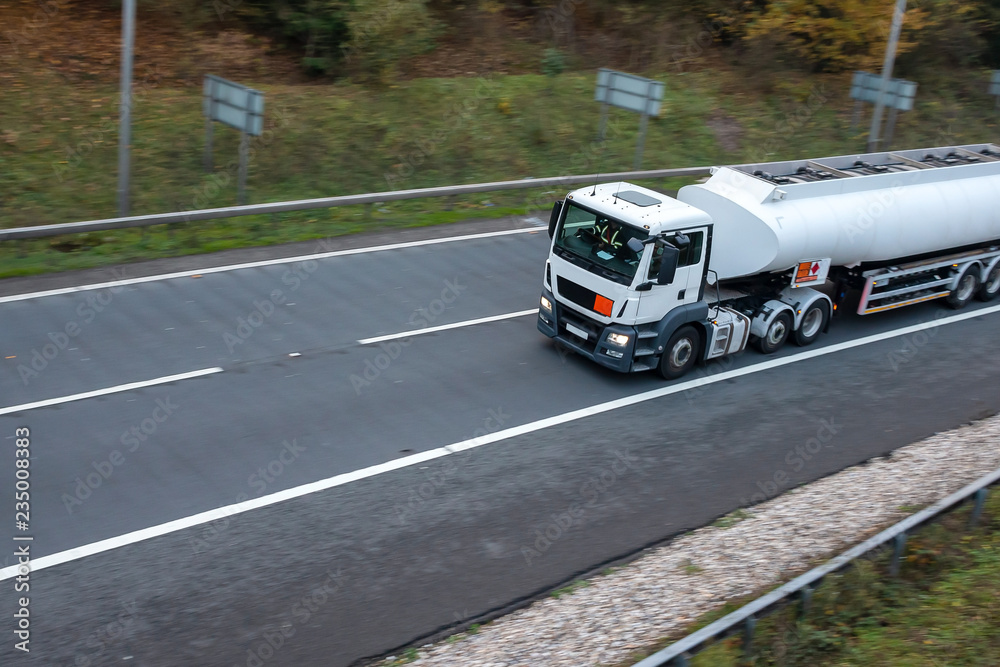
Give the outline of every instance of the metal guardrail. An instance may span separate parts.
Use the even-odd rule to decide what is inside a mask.
[[[853,561],[889,542],[893,542],[893,553],[889,574],[894,576],[898,573],[908,533],[934,518],[956,507],[971,497],[975,497],[975,503],[969,525],[975,525],[981,514],[988,487],[1000,481],[1000,468],[958,491],[859,544],[824,564],[809,571],[784,585],[637,663],[632,667],[686,667],[691,656],[720,640],[742,631],[744,651],[749,653],[757,619],[777,609],[791,597],[798,595],[802,603],[803,614],[808,608],[813,590],[827,575],[845,568]]]
[[[421,198],[442,197],[500,191],[571,185],[613,180],[650,179],[706,175],[710,173],[710,166],[700,167],[566,176],[472,184],[339,196],[315,199],[269,203],[126,217],[19,228],[0,229],[0,241],[48,237],[59,235],[236,217],[396,201]]]

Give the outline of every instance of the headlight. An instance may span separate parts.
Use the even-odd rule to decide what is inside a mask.
[[[628,345],[630,338],[628,335],[616,333],[609,333],[607,337],[607,341],[615,345],[624,346]]]
[[[540,305],[542,309],[551,312],[552,310],[552,305],[550,301],[544,295],[540,299]]]

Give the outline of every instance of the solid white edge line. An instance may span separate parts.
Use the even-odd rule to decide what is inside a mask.
[[[362,345],[368,345],[385,341],[406,338],[414,336],[481,324],[526,316],[538,313],[538,308],[527,310],[470,320],[449,324],[413,330],[358,340],[357,342]]]
[[[442,447],[314,482],[154,526],[39,558],[30,562],[30,570],[36,571],[227,517],[293,499],[459,452],[527,434],[566,423],[645,402],[698,387],[768,370],[948,324],[1000,312],[999,305],[824,347],[738,369],[732,370],[610,401]],[[0,581],[15,577],[18,565],[0,569]]]
[[[154,275],[30,293],[5,296],[0,297],[0,303],[4,303],[121,286],[224,272],[228,271],[344,256],[446,243],[451,242],[481,239],[515,234],[537,232],[542,228],[524,228],[459,236],[366,247],[362,248],[348,249],[292,257],[197,269],[187,271]]]
[[[209,375],[224,371],[219,367],[214,367],[179,374],[105,388],[77,394],[18,405],[0,408],[0,415],[8,414],[76,401],[126,391]]]

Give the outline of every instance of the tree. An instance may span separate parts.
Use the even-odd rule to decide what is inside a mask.
[[[774,0],[748,27],[747,38],[751,40],[766,40],[782,47],[817,71],[841,71],[851,69],[877,70],[881,62],[890,29],[894,3],[887,0],[876,2],[869,0]],[[927,12],[920,8],[908,8],[905,16],[902,35],[898,47],[898,53],[905,53],[915,47],[914,35],[927,24]]]

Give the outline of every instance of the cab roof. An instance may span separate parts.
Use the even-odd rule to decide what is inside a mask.
[[[585,207],[617,219],[631,225],[649,230],[650,234],[678,230],[692,226],[711,223],[711,218],[702,210],[651,189],[625,182],[613,182],[582,188],[571,193],[567,198]]]

